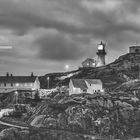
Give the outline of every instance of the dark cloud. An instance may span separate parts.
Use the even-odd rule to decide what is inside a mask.
[[[139,0],[132,0],[134,1],[126,0],[122,1],[120,7],[117,7],[117,9],[113,9],[109,12],[105,12],[102,8],[105,8],[101,6],[101,10],[100,8],[96,8],[92,13],[89,13],[82,8],[81,8],[79,0],[75,0],[77,1],[77,3],[72,0],[66,0],[65,5],[68,10],[69,14],[69,15],[66,16],[72,17],[75,13],[75,16],[77,12],[77,21],[74,17],[75,22],[71,23],[72,22],[67,22],[67,17],[63,17],[64,19],[66,18],[66,20],[62,20],[61,16],[59,20],[56,13],[56,16],[55,14],[51,17],[47,10],[43,12],[46,12],[46,17],[45,14],[41,14],[40,11],[42,10],[39,6],[38,9],[34,8],[33,9],[34,3],[31,9],[27,4],[26,6],[27,2],[22,8],[23,2],[19,1],[18,3],[7,0],[6,1],[2,0],[0,3],[0,26],[3,27],[12,29],[16,34],[21,35],[27,33],[30,29],[42,27],[45,28],[54,28],[60,31],[63,31],[68,33],[79,34],[93,34],[95,38],[96,37],[112,36],[112,34],[115,34],[123,32],[128,30],[136,32],[140,32],[140,26],[135,23],[136,22],[131,22],[127,20],[125,20],[125,17],[131,12],[135,13],[136,15],[139,8],[138,3],[139,5]],[[57,9],[51,9],[53,10],[51,12],[56,10],[56,12],[64,13],[65,11],[60,8],[55,8]],[[101,3],[105,1],[105,0],[100,1],[93,0],[91,4],[97,3]],[[44,2],[40,1],[40,3],[44,4],[44,5],[48,3],[48,1]],[[81,25],[77,23],[78,21],[78,17],[81,21]],[[72,3],[76,4],[75,8]],[[64,1],[60,0],[60,4]],[[111,0],[115,2],[117,0]],[[54,1],[52,2],[56,3],[58,2]],[[62,16],[64,16],[63,13]],[[58,7],[60,6],[59,4]]]
[[[36,45],[37,43],[38,52],[38,56],[43,59],[49,60],[60,61],[75,60],[83,57],[87,53],[86,50],[86,46],[81,46],[83,45],[79,42],[70,38],[66,36],[63,36],[66,34],[62,34],[58,33],[60,34],[42,36],[38,38],[35,42]]]
[[[52,14],[47,14],[51,11],[48,10],[47,12],[47,6],[42,10],[40,5],[36,8],[33,6],[37,6],[34,3],[34,1],[31,0],[33,5],[31,7],[29,2],[26,1],[25,3],[19,0],[19,2],[14,2],[14,0],[1,0],[0,3],[0,27],[4,28],[8,28],[14,31],[14,33],[15,33],[19,35],[24,35],[28,31],[31,29],[43,27],[41,28],[54,28],[60,30],[74,33],[82,31],[80,27],[74,24],[67,22],[64,21],[66,20],[61,20],[61,16],[60,19],[57,19],[57,14],[53,16],[49,16]],[[50,2],[48,1],[44,1],[40,0],[38,3],[42,4],[46,5]],[[52,9],[51,13],[52,12],[56,10],[54,9]],[[58,1],[54,2],[54,3],[58,3],[56,2]],[[43,11],[42,13],[39,11]],[[35,2],[36,3],[37,5],[37,2]],[[45,13],[46,11],[46,14],[43,13]],[[53,5],[53,1],[52,4]],[[63,13],[63,11],[61,12]],[[61,15],[63,16],[65,15]],[[56,11],[57,12],[57,9]]]
[[[39,65],[35,63],[39,60],[42,64],[39,69],[46,63],[52,64],[50,70],[55,68],[55,66],[58,71],[62,66],[62,62],[71,60],[76,67],[79,61],[79,63],[85,58],[91,56],[95,56],[96,52],[96,44],[101,40],[107,41],[108,56],[107,54],[108,60],[112,61],[116,58],[121,54],[127,52],[127,49],[131,43],[140,40],[140,21],[139,17],[140,13],[140,0],[37,0],[39,1],[31,0],[0,0],[0,30],[1,34],[15,44],[15,49],[11,52],[0,52],[0,58],[5,59],[10,68],[13,64],[13,69],[17,67],[20,63],[21,69],[26,69],[28,72],[28,66],[31,65],[30,70],[35,67]],[[44,34],[51,29],[57,31],[57,34]],[[30,62],[32,58],[32,62],[27,65],[28,60]],[[48,65],[42,69],[47,69]],[[10,59],[15,61],[9,62]],[[94,42],[92,45],[91,41]]]

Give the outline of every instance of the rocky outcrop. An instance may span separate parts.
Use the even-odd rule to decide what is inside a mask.
[[[131,136],[140,136],[139,133],[139,121],[140,117],[139,116],[140,112],[139,107],[139,101],[134,107],[128,93],[129,100],[124,98],[122,98],[123,94],[108,94],[102,95],[98,94],[94,95],[85,94],[69,96],[70,97],[65,97],[54,103],[48,103],[50,104],[44,102],[38,106],[37,106],[35,114],[35,117],[34,114],[30,117],[32,118],[31,124],[35,124],[33,126],[38,128],[40,127],[49,129],[66,131],[73,133],[71,132],[74,132],[80,135],[77,136],[80,136],[84,134],[91,135],[112,136],[118,138],[126,137]],[[124,93],[125,97],[127,96]],[[40,108],[39,110],[38,112],[38,108]]]
[[[0,132],[0,140],[16,140],[16,139],[18,136],[18,129],[14,128],[8,128],[10,129],[5,129]]]
[[[49,100],[44,101],[39,103],[34,109],[31,116],[28,116],[27,122],[32,126],[27,130],[25,131],[12,128],[2,130],[0,134],[0,139],[14,140],[18,139],[25,140],[23,139],[38,140],[46,139],[49,140],[53,139],[62,140],[79,140],[92,139],[92,137],[96,137],[100,136],[104,138],[104,140],[106,136],[108,140],[111,137],[117,138],[140,137],[139,129],[140,127],[140,111],[139,107],[140,103],[138,102],[134,104],[130,97],[128,93],[126,101],[126,93],[116,93],[118,94],[113,93],[109,94],[110,93],[102,94],[98,93],[93,95],[88,94],[84,94],[68,96],[63,97],[56,100],[52,98]]]

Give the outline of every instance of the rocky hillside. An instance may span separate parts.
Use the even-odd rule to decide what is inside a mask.
[[[84,139],[92,140],[93,136],[101,139],[114,140],[115,138],[126,139],[134,137],[140,137],[140,130],[139,132],[140,124],[140,107],[139,109],[140,103],[138,98],[137,100],[131,95],[123,93],[111,94],[106,93],[105,95],[98,93],[93,95],[87,94],[83,94],[77,95],[67,96],[61,93],[57,93],[53,98],[48,97],[48,99],[41,102],[37,105],[33,111],[31,116],[25,121],[32,126],[36,130],[32,130],[34,133],[29,136],[33,139],[36,137],[37,140],[42,140],[40,139],[46,138],[49,140],[53,139],[62,140],[86,140]]]
[[[29,125],[29,130],[23,130],[12,128],[4,128],[1,125],[0,139],[12,139],[14,140],[19,139],[23,140],[27,139],[40,140],[45,139],[50,140],[54,139],[59,140],[85,140],[102,139],[106,140],[125,139],[131,139],[140,137],[140,97],[134,97],[129,91],[130,88],[135,85],[140,83],[139,74],[140,54],[127,54],[120,57],[112,63],[104,67],[96,68],[80,68],[74,71],[62,73],[51,73],[41,77],[40,78],[42,88],[47,88],[47,77],[50,77],[50,87],[55,87],[61,85],[68,85],[70,78],[100,78],[103,82],[107,92],[103,94],[97,93],[92,95],[85,93],[77,95],[72,95],[70,96],[64,93],[56,92],[49,94],[46,99],[40,100],[34,104],[26,104],[25,107],[26,111],[18,118],[19,122],[23,122]],[[1,107],[8,107],[15,103],[15,94],[11,93],[5,95],[1,95],[0,99],[0,103]],[[11,116],[5,117],[5,116],[1,119],[6,120],[14,120],[17,124],[17,118]],[[108,90],[114,90],[114,92],[108,92]]]
[[[97,68],[80,68],[77,70],[69,72],[61,73],[51,73],[47,74],[44,76],[40,77],[41,84],[42,88],[47,88],[47,77],[50,77],[50,87],[55,87],[61,85],[68,85],[70,78],[90,78],[88,79],[94,78],[98,78],[102,80],[104,84],[104,88],[108,89],[109,90],[115,89],[117,87],[121,85],[121,84],[130,80],[137,79],[139,76],[139,70],[140,58],[140,54],[127,54],[122,56],[121,56],[116,60],[114,62],[103,67]]]

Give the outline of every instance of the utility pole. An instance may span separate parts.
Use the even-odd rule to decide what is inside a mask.
[[[16,105],[18,102],[18,93],[19,92],[15,91],[15,99]]]
[[[47,77],[47,87],[49,90],[50,78],[50,77]]]

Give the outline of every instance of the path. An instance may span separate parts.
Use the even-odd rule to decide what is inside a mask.
[[[29,129],[29,127],[26,127],[18,125],[8,123],[1,121],[0,120],[0,124],[3,125],[13,127],[23,129]]]

